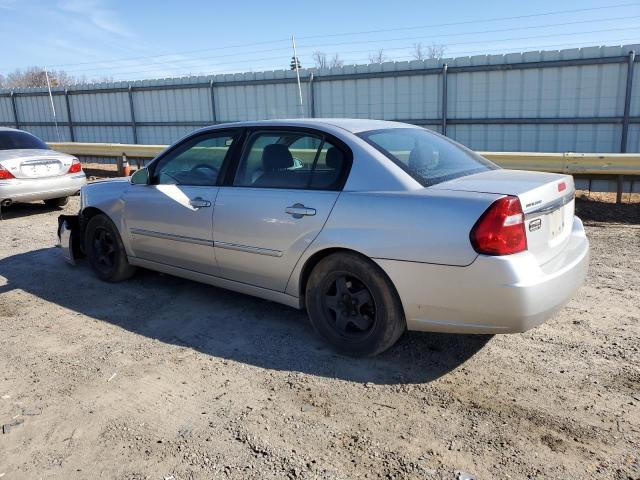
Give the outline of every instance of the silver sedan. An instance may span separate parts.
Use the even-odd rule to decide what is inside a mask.
[[[77,193],[86,182],[86,177],[77,158],[70,155],[51,150],[45,143],[30,133],[15,129],[0,127],[0,207],[6,207],[15,202],[26,202],[42,200],[48,205],[57,207],[64,206],[68,201],[68,197]]]
[[[275,301],[297,308],[306,308],[315,330],[339,351],[353,355],[373,355],[391,347],[405,330],[471,333],[519,333],[542,323],[567,302],[586,277],[589,247],[581,221],[574,214],[574,182],[570,175],[505,170],[447,138],[413,125],[373,120],[315,119],[307,120],[243,122],[205,128],[183,138],[130,178],[97,182],[82,188],[80,216],[60,216],[59,236],[69,260],[84,255],[99,278],[113,282],[128,279],[140,266]]]

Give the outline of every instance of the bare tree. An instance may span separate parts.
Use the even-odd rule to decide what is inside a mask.
[[[3,82],[4,88],[33,87],[47,87],[47,82],[44,68],[35,66],[22,70],[18,69],[8,74]],[[47,72],[52,87],[61,86],[65,86],[77,83],[75,78],[62,70],[54,70]]]
[[[384,53],[383,49],[379,49],[377,52],[369,54],[369,59],[370,63],[379,63],[379,64],[383,63],[387,60],[387,56]]]
[[[425,52],[423,48],[422,43],[414,43],[413,46],[412,55],[415,60],[424,60],[426,57]]]
[[[328,65],[327,54],[323,52],[319,51],[315,51],[312,56],[316,68],[320,69],[327,68]]]
[[[329,64],[331,68],[336,67],[340,67],[344,66],[344,61],[340,59],[338,54],[336,53],[331,59]]]
[[[5,88],[6,83],[6,79],[5,79],[4,75],[0,74],[0,88]]]
[[[428,47],[427,52],[427,58],[432,59],[439,59],[443,58],[446,50],[446,46],[442,44],[437,44],[433,43]]]
[[[313,58],[315,65],[315,67],[320,69],[325,68],[341,67],[345,64],[339,57],[337,53],[329,59],[326,53],[319,51],[315,51],[313,54]]]
[[[447,46],[440,44],[432,44],[425,49],[422,43],[414,43],[413,48],[411,54],[415,60],[438,59],[443,58]]]

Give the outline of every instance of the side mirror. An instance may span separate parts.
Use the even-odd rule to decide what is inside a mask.
[[[137,171],[132,175],[130,180],[131,184],[142,185],[148,185],[150,180],[149,175],[149,170],[145,167]]]

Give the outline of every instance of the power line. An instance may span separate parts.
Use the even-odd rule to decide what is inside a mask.
[[[451,26],[520,19],[580,12],[595,11],[605,9],[621,8],[640,5],[638,2],[627,3],[596,7],[566,10],[559,10],[525,15],[502,17],[496,17],[487,19],[417,26],[374,30],[355,32],[347,32],[324,35],[318,35],[299,37],[301,39],[306,39],[349,36],[375,33],[379,33]],[[60,64],[50,65],[53,67],[67,67],[83,65],[91,65],[136,60],[140,60],[179,55],[186,55],[194,53],[201,53],[211,51],[216,51],[260,45],[288,42],[288,39],[268,40],[257,42],[205,49],[178,52],[144,56],[132,57],[100,61]]]
[[[470,41],[451,43],[448,46],[469,45],[477,45],[496,42],[505,42],[546,38],[548,34],[543,35],[537,35],[521,37],[515,37],[495,39],[487,39],[475,41]],[[637,27],[629,27],[627,28],[619,28],[601,29],[588,31],[566,32],[554,35],[557,37],[564,36],[570,36],[597,33],[628,30],[637,30]],[[252,63],[257,61],[285,59],[281,55],[267,58],[263,57],[252,58],[222,63],[211,67],[216,67]],[[156,65],[151,65],[146,68],[133,71],[127,71],[126,74],[131,75],[138,73],[144,73],[157,71]],[[343,52],[343,55],[352,54],[366,53],[370,50],[355,50],[351,51]],[[410,49],[412,46],[388,48],[387,50],[399,50]],[[178,66],[166,66],[165,68],[180,69],[178,68],[189,69],[189,66],[182,67]],[[195,66],[190,69],[199,69],[206,68],[206,66]],[[193,61],[202,61],[207,60],[206,58],[190,60]],[[68,73],[77,73],[80,71],[72,71]],[[135,66],[130,67],[135,69]]]
[[[453,55],[458,55],[478,53],[495,54],[520,53],[526,53],[525,50],[534,51],[544,48],[567,46],[577,46],[581,45],[588,46],[593,46],[593,42],[571,42],[567,43],[561,43],[540,45],[516,46],[498,49],[463,51],[452,52]],[[636,37],[616,39],[612,39],[611,42],[640,42],[640,37]],[[414,58],[410,55],[403,56],[396,56],[389,62],[395,62],[399,60],[411,60]],[[275,67],[271,64],[264,65],[259,65],[255,68],[260,68],[265,70],[278,68],[283,69],[280,67]],[[363,62],[368,61],[368,57],[363,57],[352,60],[356,62],[361,61]],[[239,73],[236,71],[230,70],[228,71],[221,71],[216,73]]]
[[[325,44],[321,46],[336,46],[369,43],[389,42],[396,41],[425,39],[425,37],[400,37],[388,39],[359,41],[351,42],[343,42],[331,44]],[[558,33],[552,35],[556,36],[597,33],[620,30],[620,28],[611,28],[613,29],[595,30],[567,33]],[[548,33],[543,35],[526,37],[517,37],[516,39],[540,38],[549,36],[551,34]],[[444,34],[440,36],[459,35],[463,35],[461,34]],[[437,35],[433,35],[427,38],[439,37]],[[482,43],[480,42],[462,42],[465,43]],[[513,29],[507,29],[510,30],[521,30],[518,28]],[[456,45],[454,42],[447,45]],[[640,27],[635,26],[630,28],[640,28]],[[471,32],[474,33],[484,33],[482,32]],[[499,38],[494,41],[501,41]],[[638,17],[628,17],[631,18],[640,18]],[[512,39],[503,39],[506,41]],[[491,42],[495,40],[487,40]]]
[[[210,51],[225,50],[229,49],[253,46],[286,42],[291,41],[288,39],[270,40],[258,42],[220,47],[187,51],[144,56],[134,57],[128,57],[124,58],[107,60],[87,62],[60,64],[51,65],[54,67],[61,67],[83,65],[88,65],[136,60],[150,59],[162,57],[185,55],[195,53],[200,53]]]
[[[571,42],[567,43],[561,43],[540,45],[516,46],[505,48],[501,48],[491,49],[458,51],[452,52],[452,55],[462,55],[478,53],[480,54],[487,53],[485,55],[515,53],[526,53],[526,51],[536,51],[545,48],[568,46],[578,46],[582,45],[587,46],[593,46],[593,42]],[[640,42],[640,37],[636,36],[636,37],[617,39],[612,39],[611,42]],[[414,59],[412,55],[404,55],[400,56],[395,56],[388,62],[395,62],[405,60],[412,60]],[[369,61],[368,57],[361,57],[359,58],[353,59],[353,61]],[[269,65],[264,66],[258,66],[255,68],[263,68],[267,69],[272,68],[276,68]],[[233,73],[233,71],[224,71],[218,73]]]
[[[640,6],[639,2],[632,2],[634,3],[617,4],[605,6],[576,9],[555,11],[533,14],[505,17],[496,17],[487,19],[437,24],[408,27],[403,27],[355,32],[341,33],[324,35],[302,36],[298,38],[302,39],[323,38],[339,36],[358,35],[362,34],[381,33],[395,31],[399,31],[415,29],[432,28],[470,24],[508,20],[520,19],[544,16],[591,11],[606,9],[619,8],[633,6]]]
[[[500,32],[542,28],[547,28],[577,24],[596,23],[611,21],[624,20],[640,18],[640,16],[627,17],[617,17],[601,19],[594,19],[560,23],[539,25],[520,27],[514,27],[503,29],[452,33],[430,36],[430,38],[435,38],[449,36],[456,36],[473,35],[489,33],[496,33]],[[186,63],[207,60],[211,60],[221,58],[236,57],[243,53],[231,53],[231,54],[171,60],[154,63],[159,65],[164,64]],[[279,51],[288,51],[290,47],[284,47],[275,49],[252,50],[250,53],[269,53]],[[101,71],[109,67],[94,67],[96,68],[71,70],[70,72],[80,72]],[[319,44],[319,45],[298,46],[300,50],[305,49],[315,49],[324,47],[328,45]],[[379,41],[381,42],[388,41],[398,41],[399,39],[380,39],[373,42]],[[372,43],[368,40],[363,42],[347,42],[351,45],[361,43]],[[401,39],[418,39],[422,37],[404,37]],[[384,50],[394,50],[392,48]],[[131,65],[135,67],[138,65]]]
[[[528,51],[533,51],[545,48],[568,46],[592,46],[593,42],[572,42],[568,43],[561,43],[540,45],[516,46],[500,49],[462,51],[452,52],[453,55],[458,55],[479,53],[492,54],[521,53]],[[254,65],[251,71],[240,72],[236,69],[223,70],[217,69],[213,72],[204,70],[198,73],[198,76],[203,76],[215,74],[250,73],[254,71],[284,70],[281,64],[275,66],[272,64],[264,64]],[[634,37],[632,38],[612,39],[611,42],[640,42],[640,37]],[[395,56],[388,62],[394,62],[414,59],[410,54],[403,56]],[[349,60],[355,64],[370,63],[366,57]],[[131,72],[123,75],[133,75],[140,72]]]
[[[167,68],[179,69],[189,68],[189,66],[175,66],[176,63],[192,63],[231,57],[236,57],[240,54],[228,54],[224,55],[157,62],[138,72],[152,71],[154,66],[167,64]],[[366,44],[384,42],[410,40],[427,40],[423,37],[399,37],[394,39],[386,39],[349,42],[343,42],[336,44],[323,44],[302,46],[298,47],[300,51],[306,50],[310,51],[329,46]],[[521,29],[543,28],[579,24],[620,20],[621,17],[585,21],[568,22],[555,24],[525,27]],[[460,42],[447,44],[449,45],[474,44],[537,38],[547,37],[549,34],[535,36]],[[511,28],[507,29],[443,34],[449,36],[475,35],[485,33],[494,33],[505,31],[522,30],[519,28]],[[554,34],[556,36],[574,35],[624,30],[618,27],[617,28]],[[68,73],[79,73],[107,71],[109,67],[97,67],[88,69],[69,70]],[[225,63],[222,65],[247,63],[259,60],[279,59],[279,57],[264,58],[260,57]],[[279,49],[269,49],[253,51],[250,53],[269,53],[279,51],[288,51],[289,47]],[[389,51],[409,48],[413,46],[385,48]],[[357,50],[348,52],[342,52],[342,54],[357,53],[364,53],[369,50]],[[120,68],[137,68],[138,64],[129,66],[120,66]],[[636,19],[640,16],[621,18],[627,19]],[[200,68],[196,66],[192,68]]]

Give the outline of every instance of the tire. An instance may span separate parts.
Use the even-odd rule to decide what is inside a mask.
[[[69,197],[58,197],[60,198],[56,198],[44,200],[45,205],[49,206],[50,207],[63,207],[67,205],[69,201]]]
[[[87,257],[92,268],[97,277],[104,281],[111,282],[119,282],[128,279],[135,273],[136,269],[128,263],[126,252],[117,228],[109,218],[103,214],[98,214],[91,218],[88,223],[85,230],[85,240],[84,244]]]
[[[339,353],[357,357],[373,356],[391,347],[407,329],[402,306],[394,286],[383,271],[371,261],[357,254],[345,252],[333,254],[321,260],[313,269],[306,287],[306,306],[311,323],[318,334],[322,337]]]

